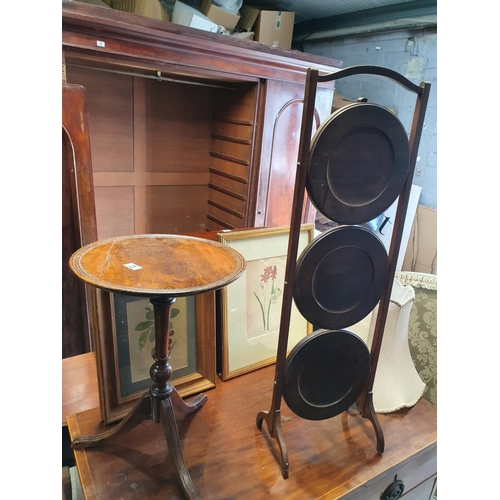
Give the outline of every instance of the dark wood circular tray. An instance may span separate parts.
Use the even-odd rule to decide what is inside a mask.
[[[308,194],[315,207],[324,215],[330,219],[341,224],[359,224],[371,221],[392,205],[399,195],[408,175],[409,163],[409,146],[407,134],[399,119],[389,110],[379,105],[366,103],[355,103],[342,108],[331,115],[318,129],[312,140],[311,147],[311,158],[306,183]]]
[[[317,327],[332,329],[343,328],[354,324],[364,318],[375,306],[380,299],[387,285],[388,273],[388,258],[386,250],[380,239],[368,229],[360,226],[340,226],[320,235],[309,244],[298,259],[294,284],[293,298],[300,313],[311,323]]]
[[[368,347],[358,336],[347,330],[318,330],[299,341],[292,350],[286,360],[283,394],[286,403],[293,412],[303,418],[310,420],[321,420],[330,418],[348,409],[358,398],[367,382],[370,371],[370,355]]]

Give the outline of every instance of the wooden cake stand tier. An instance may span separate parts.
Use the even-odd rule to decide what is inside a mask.
[[[197,395],[191,402],[185,402],[169,382],[173,372],[169,362],[170,355],[168,346],[170,315],[171,308],[177,297],[197,294],[221,288],[234,281],[242,275],[246,267],[245,259],[232,248],[218,242],[194,237],[175,235],[133,235],[102,240],[84,246],[72,255],[69,265],[73,272],[86,283],[108,291],[144,297],[149,297],[154,309],[155,335],[154,362],[150,370],[153,383],[148,393],[144,394],[133,409],[116,427],[95,435],[76,437],[71,444],[75,450],[100,444],[130,430],[146,419],[161,424],[170,452],[169,456],[173,464],[183,492],[188,499],[199,499],[183,457],[176,423],[203,405],[208,397],[204,394]]]

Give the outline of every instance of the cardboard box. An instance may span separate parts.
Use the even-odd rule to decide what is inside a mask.
[[[169,22],[170,20],[170,16],[162,6],[158,0],[111,0],[109,4],[113,9],[129,12],[146,17],[162,21]]]
[[[254,31],[255,35],[253,40],[276,47],[287,48],[291,48],[295,15],[296,13],[292,12],[273,10],[264,10],[253,7],[243,6],[240,10],[240,20],[238,24],[238,28],[244,31]]]
[[[244,31],[246,32],[235,32],[230,35],[233,37],[242,40],[246,40],[253,41],[254,37],[254,33],[252,32],[248,32]]]
[[[437,274],[437,209],[422,205],[418,205],[414,221],[411,230],[402,268],[403,271],[419,272],[433,274]]]
[[[211,0],[203,0],[201,7],[201,12],[206,16],[212,21],[218,25],[224,27],[227,31],[232,32],[236,26],[240,18],[240,15],[235,15],[228,12],[223,9],[213,5]]]
[[[240,17],[239,21],[237,25],[238,29],[244,31],[248,32],[252,31],[254,25],[260,12],[260,9],[253,7],[243,5],[240,10]]]
[[[89,4],[99,6],[106,8],[110,8],[110,4],[111,0],[69,0],[72,1],[78,1],[80,2]]]
[[[177,0],[175,3],[172,15],[172,22],[178,24],[194,28],[216,33],[220,32],[219,25],[210,20],[209,18],[199,11]]]
[[[332,113],[345,106],[351,104],[355,103],[356,101],[351,100],[340,94],[336,91],[334,93],[332,105]]]

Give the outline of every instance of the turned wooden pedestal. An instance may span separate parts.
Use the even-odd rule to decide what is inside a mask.
[[[247,265],[242,256],[231,248],[216,242],[193,237],[173,235],[137,235],[107,239],[89,244],[74,253],[70,260],[70,268],[81,280],[104,290],[138,296],[149,297],[154,309],[155,335],[154,361],[149,372],[153,383],[149,391],[142,396],[132,410],[116,427],[96,434],[73,436],[72,445],[74,449],[81,449],[105,443],[132,429],[145,420],[161,424],[169,451],[169,455],[184,495],[189,499],[200,499],[193,484],[182,453],[177,424],[188,414],[194,412],[206,402],[207,396],[201,393],[188,403],[183,400],[169,382],[173,370],[169,363],[170,354],[168,349],[170,312],[176,297],[192,295],[220,288],[239,278]]]

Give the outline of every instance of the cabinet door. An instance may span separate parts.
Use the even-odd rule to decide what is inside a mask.
[[[303,105],[304,87],[300,85],[275,81],[268,81],[266,85],[266,97],[262,146],[261,165],[255,222],[256,227],[277,227],[290,224],[295,183],[297,158],[299,145]],[[330,114],[333,96],[333,89],[318,88],[315,110],[315,121],[313,125],[313,134],[317,128]],[[302,222],[314,222],[315,211],[308,200]]]
[[[75,85],[63,85],[62,92],[62,317],[62,357],[64,358],[90,351],[92,347],[90,327],[92,310],[95,298],[95,290],[83,284],[70,269],[68,263],[71,256],[77,249],[96,240],[97,236],[89,137],[88,129],[85,88]]]

